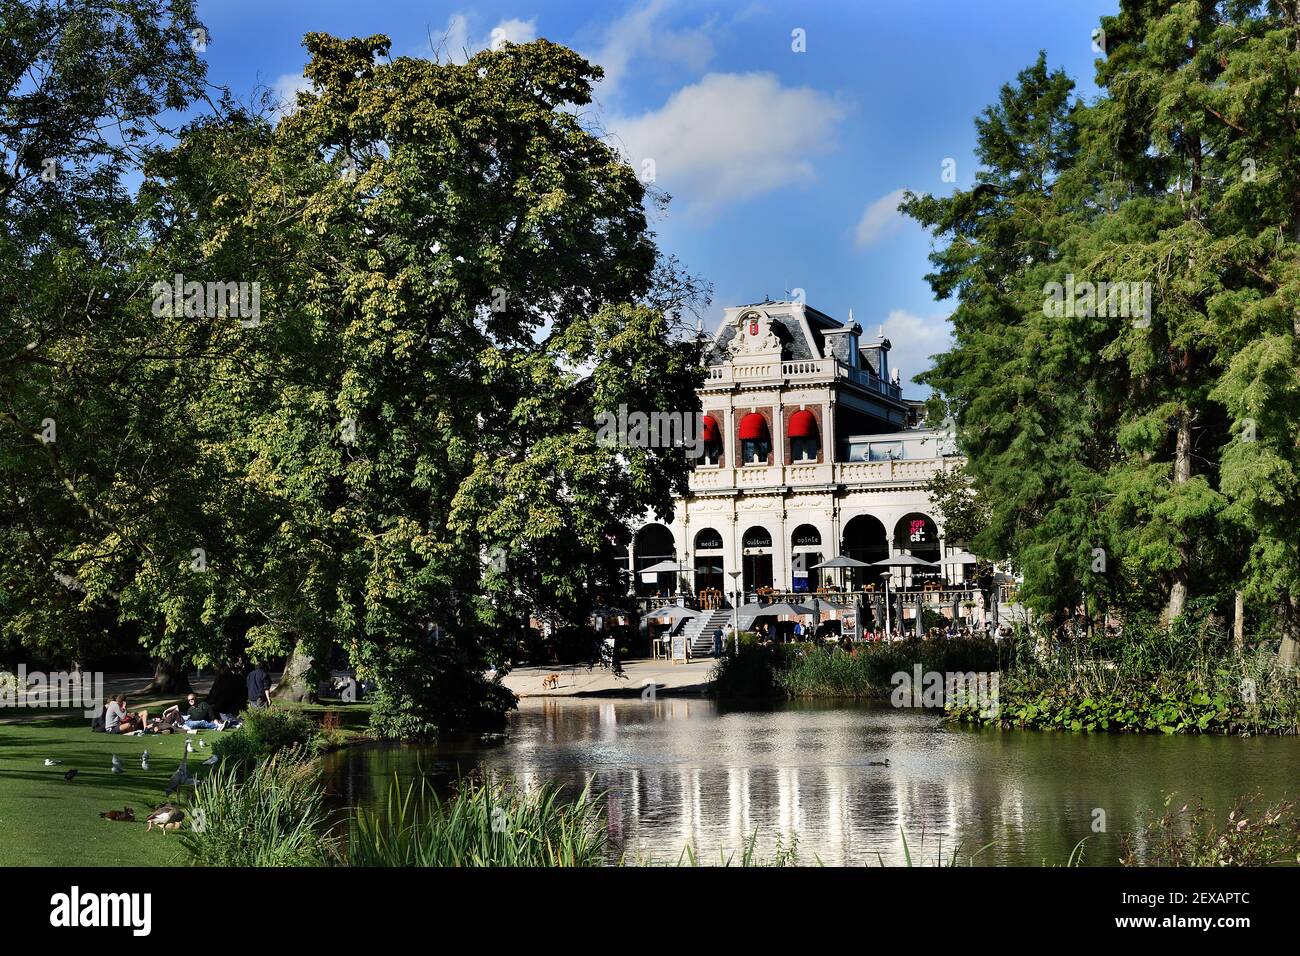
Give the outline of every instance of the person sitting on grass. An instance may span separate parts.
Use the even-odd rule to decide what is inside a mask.
[[[132,714],[126,710],[124,695],[118,695],[115,699],[111,700],[105,709],[105,730],[109,733],[129,733],[141,730],[147,725],[149,720],[147,710]]]

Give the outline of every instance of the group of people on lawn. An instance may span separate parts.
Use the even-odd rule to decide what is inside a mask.
[[[197,696],[191,691],[184,702],[169,707],[159,716],[151,718],[146,710],[131,712],[127,710],[125,695],[120,694],[109,701],[104,710],[104,730],[108,733],[124,734],[133,733],[149,733],[168,734],[181,731],[202,730],[222,731],[232,724],[238,724],[238,717],[227,713],[216,714],[207,702],[199,702]],[[264,667],[259,664],[247,677],[248,704],[253,707],[265,707],[270,705],[271,680]]]

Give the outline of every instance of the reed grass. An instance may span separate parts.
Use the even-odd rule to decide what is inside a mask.
[[[249,769],[230,762],[216,767],[198,783],[185,808],[186,818],[181,840],[195,864],[204,866],[259,867],[317,866],[331,862],[337,853],[334,844],[325,834],[326,817],[320,768],[315,762],[304,760],[301,750],[290,748]]]
[[[598,798],[591,793],[589,783],[571,804],[561,800],[562,788],[549,785],[522,791],[500,782],[468,780],[450,797],[442,800],[424,778],[403,788],[395,777],[383,808],[377,811],[357,810],[349,822],[345,863],[354,867],[581,867],[602,865],[607,837]]]

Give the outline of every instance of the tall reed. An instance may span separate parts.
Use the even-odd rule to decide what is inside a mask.
[[[464,781],[454,794],[442,800],[424,778],[403,788],[395,777],[380,811],[356,810],[348,828],[346,861],[349,866],[443,867],[572,867],[601,865],[607,837],[598,798],[592,795],[589,783],[572,803],[561,802],[561,788],[549,785],[522,791],[499,782]]]
[[[241,768],[232,761],[216,767],[198,783],[185,809],[187,818],[181,840],[195,864],[208,866],[255,867],[314,866],[330,863],[336,854],[332,841],[324,835],[326,818],[318,763],[302,760],[300,751],[290,748],[255,766],[241,777]]]

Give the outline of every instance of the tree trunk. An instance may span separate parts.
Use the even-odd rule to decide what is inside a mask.
[[[1282,632],[1278,655],[1278,663],[1284,666],[1293,667],[1300,663],[1300,602],[1288,592],[1284,592],[1281,609],[1282,615]]]
[[[155,658],[155,674],[153,680],[139,692],[148,695],[182,695],[188,693],[192,690],[186,671],[180,658],[174,655]]]
[[[207,697],[207,702],[216,714],[238,714],[247,707],[247,697],[245,676],[241,671],[229,669],[219,665],[215,670],[214,678]]]
[[[1239,589],[1235,591],[1233,636],[1236,648],[1240,651],[1244,649],[1244,592]]]
[[[317,697],[315,681],[311,679],[314,668],[314,660],[302,643],[299,643],[286,663],[283,673],[272,695],[273,699],[295,702],[314,702]]]
[[[1182,485],[1187,483],[1191,476],[1191,432],[1192,416],[1188,409],[1182,409],[1179,414],[1173,473],[1174,485]],[[1168,623],[1172,624],[1183,612],[1187,603],[1190,550],[1189,544],[1185,541],[1179,545],[1182,561],[1174,573],[1174,578],[1170,590],[1167,614]]]

